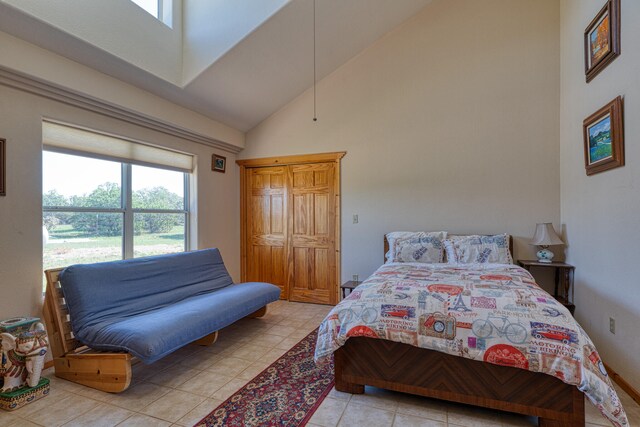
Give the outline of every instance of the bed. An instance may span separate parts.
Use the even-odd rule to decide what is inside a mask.
[[[358,394],[363,393],[365,385],[538,417],[540,426],[585,426],[584,399],[585,394],[615,426],[628,426],[626,415],[604,369],[598,354],[590,340],[566,309],[538,286],[526,270],[507,264],[467,265],[404,263],[385,264],[328,314],[320,327],[315,359],[321,363],[334,353],[336,390]],[[385,236],[385,253],[389,249]],[[515,301],[504,301],[511,295]]]

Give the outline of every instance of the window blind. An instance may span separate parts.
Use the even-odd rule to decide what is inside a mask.
[[[190,173],[194,168],[194,159],[192,155],[129,140],[101,133],[91,131],[54,122],[43,121],[43,144],[45,149],[71,154],[80,154],[101,159],[118,161],[146,166],[153,166]]]

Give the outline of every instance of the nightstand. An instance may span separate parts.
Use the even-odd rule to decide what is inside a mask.
[[[342,295],[342,299],[346,298],[347,294],[346,293],[347,290],[349,290],[349,294],[359,285],[363,282],[357,281],[355,281],[351,280],[353,281],[348,281],[344,283],[341,285]]]
[[[574,291],[574,273],[575,267],[569,264],[558,262],[543,263],[536,260],[518,260],[519,265],[530,272],[532,267],[541,268],[553,268],[555,271],[555,277],[554,298],[564,305],[570,312],[573,316],[575,308],[573,295]],[[568,297],[570,293],[572,297]]]

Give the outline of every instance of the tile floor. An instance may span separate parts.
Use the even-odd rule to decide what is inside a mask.
[[[119,394],[108,394],[56,378],[52,372],[44,372],[51,381],[51,396],[12,412],[0,411],[0,427],[61,426],[121,427],[132,426],[192,426],[314,329],[331,307],[280,301],[270,306],[267,316],[260,319],[245,319],[221,331],[218,342],[208,348],[190,345],[151,365],[134,365],[133,384],[127,391]],[[367,387],[365,395],[352,395],[332,390],[310,421],[309,426],[367,426],[438,427],[455,426],[537,426],[537,419],[454,404]],[[627,395],[619,389],[620,397],[633,425],[640,425],[640,407]],[[587,402],[587,426],[609,425],[593,406]]]

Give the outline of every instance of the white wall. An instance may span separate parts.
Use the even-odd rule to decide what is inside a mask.
[[[26,12],[51,25],[67,32],[170,82],[177,84],[181,81],[182,71],[182,0],[173,0],[173,28],[167,26],[129,0],[60,0],[52,1],[30,0],[0,0],[5,3]]]
[[[184,28],[183,43],[183,86],[199,75],[202,71],[213,63],[291,0],[262,0],[258,2],[251,0],[188,0],[184,2],[183,17]]]
[[[342,279],[358,273],[363,279],[382,263],[382,234],[393,230],[442,229],[463,233],[490,233],[507,232],[516,236],[516,256],[530,257],[534,254],[528,243],[537,222],[560,222],[559,167],[559,8],[556,0],[509,1],[437,0],[320,82],[318,86],[318,123],[313,123],[312,91],[308,91],[247,133],[246,148],[239,154],[244,158],[347,150],[342,169]],[[352,214],[358,213],[359,224],[352,224]]]
[[[576,266],[576,317],[595,342],[605,361],[637,389],[640,389],[640,266],[638,262],[640,235],[640,142],[640,45],[640,2],[633,0],[622,0],[621,44],[622,54],[587,85],[584,78],[583,34],[586,27],[604,4],[602,0],[563,0],[561,4],[561,193],[562,201],[561,218],[566,227],[568,245],[568,261]],[[582,130],[583,120],[618,95],[624,96],[624,119],[626,166],[591,176],[585,175]],[[609,316],[616,319],[616,335],[609,333]]]

